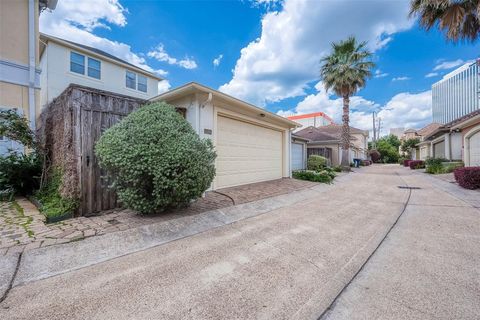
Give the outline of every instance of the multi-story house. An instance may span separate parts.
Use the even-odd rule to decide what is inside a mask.
[[[1,0],[0,6],[0,109],[13,109],[27,118],[32,129],[36,129],[36,120],[40,106],[40,78],[41,70],[39,66],[39,25],[38,21],[40,12],[46,8],[53,11],[57,1],[51,0]],[[6,154],[8,150],[23,151],[23,147],[3,137],[0,137],[0,155]]]
[[[71,84],[76,84],[146,100],[158,95],[158,84],[163,78],[99,49],[44,34],[40,34],[40,65],[42,70],[41,81],[42,88],[40,102],[43,107],[59,95]]]
[[[287,118],[300,124],[304,127],[302,128],[308,127],[319,127],[334,124],[333,120],[327,115],[325,113],[321,112],[314,112],[316,113],[305,114],[292,116],[288,116]],[[294,131],[299,131],[301,128],[298,128]]]

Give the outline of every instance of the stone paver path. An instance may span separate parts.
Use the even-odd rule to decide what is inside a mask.
[[[208,192],[204,198],[199,199],[187,208],[179,209],[152,215],[141,215],[131,210],[125,209],[112,210],[101,215],[90,217],[78,217],[51,224],[45,224],[45,218],[30,201],[24,198],[18,198],[13,202],[0,202],[0,256],[9,253],[32,249],[84,239],[90,237],[174,219],[184,216],[192,215],[211,210],[222,208],[236,204],[249,202],[314,186],[316,183],[292,179],[282,179],[223,189],[218,192]]]

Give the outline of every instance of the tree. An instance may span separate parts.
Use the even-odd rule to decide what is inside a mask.
[[[348,39],[337,43],[332,43],[332,52],[327,56],[322,59],[322,64],[320,73],[326,90],[332,89],[338,96],[343,98],[343,109],[342,122],[343,124],[341,137],[342,151],[342,166],[344,170],[349,170],[350,129],[349,124],[349,98],[366,85],[366,80],[371,77],[371,70],[374,66],[374,62],[370,61],[372,55],[366,47],[367,43],[365,42],[358,43],[355,37],[349,37]]]
[[[473,42],[480,36],[480,0],[411,0],[410,16],[419,16],[421,25],[427,30],[437,26],[445,35],[448,40],[455,42],[462,40]]]
[[[394,135],[390,135],[385,137],[380,138],[377,142],[377,149],[380,154],[380,160],[384,163],[397,163],[400,156],[399,151],[400,142],[398,138]]]
[[[124,205],[141,213],[153,213],[180,206],[187,205],[193,200],[201,196],[209,187],[215,175],[215,168],[214,163],[216,156],[211,140],[201,139],[188,122],[176,111],[174,107],[164,103],[153,103],[142,107],[130,114],[120,122],[106,130],[100,138],[95,147],[95,151],[100,161],[100,166],[106,170],[120,199]]]
[[[417,138],[412,138],[402,141],[401,147],[401,151],[406,154],[407,158],[411,158],[411,150],[416,147],[416,145],[421,141]]]

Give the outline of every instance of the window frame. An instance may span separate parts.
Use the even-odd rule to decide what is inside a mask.
[[[137,74],[137,90],[141,92],[147,93],[148,89],[148,79],[147,77],[143,75]],[[145,79],[145,83],[140,83],[140,78]],[[140,85],[145,86],[145,90],[141,90],[140,87]]]
[[[136,73],[129,70],[126,70],[125,76],[126,74],[125,81],[126,81],[125,84],[126,88],[134,90],[137,90],[137,75]],[[133,82],[133,87],[129,86],[128,80],[134,81]],[[129,78],[131,79],[128,78],[129,74],[129,73],[135,77],[133,79]]]
[[[70,72],[77,74],[85,75],[85,55],[78,53],[74,51],[70,51]],[[83,60],[83,65],[80,64],[80,63],[73,61],[72,57],[76,55],[79,56],[81,56]],[[82,68],[82,72],[78,72],[74,70],[73,70],[72,66],[75,66],[73,65],[81,66]]]
[[[101,60],[96,59],[91,57],[87,57],[87,76],[94,79],[101,80],[101,74],[102,76],[101,67],[102,65]],[[95,68],[90,66],[90,63],[91,61],[96,62],[98,62],[98,69]],[[98,71],[98,78],[94,76],[90,75],[90,70]]]

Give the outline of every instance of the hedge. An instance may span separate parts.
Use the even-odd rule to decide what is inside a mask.
[[[421,160],[411,160],[410,159],[409,164],[410,169],[421,169],[425,168],[425,162]]]
[[[409,167],[409,165],[412,160],[410,159],[407,159],[403,160],[403,166],[405,167]]]
[[[317,155],[311,155],[308,157],[307,164],[307,169],[310,170],[318,171],[326,167],[327,163],[327,158]]]
[[[213,146],[210,140],[201,139],[187,121],[171,106],[165,103],[154,103],[142,107],[130,114],[120,122],[105,131],[96,145],[95,151],[100,161],[100,166],[106,170],[121,201],[125,206],[141,213],[152,213],[189,204],[193,200],[200,197],[209,187],[215,175],[214,161],[216,157]]]
[[[331,180],[332,182],[334,176],[335,176],[333,172],[329,172],[325,170],[319,172],[311,170],[303,170],[301,171],[294,171],[292,174],[293,178],[310,181],[316,182],[327,183],[331,183]]]
[[[455,179],[460,186],[466,189],[471,189],[471,190],[480,188],[480,167],[465,167],[463,168],[458,168],[454,170],[454,173]]]

